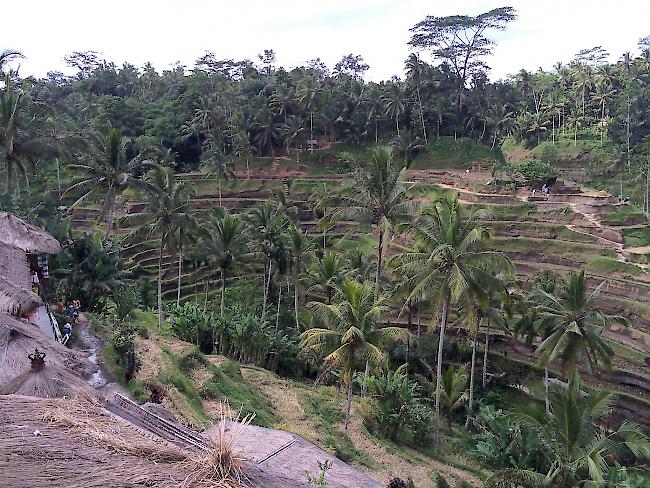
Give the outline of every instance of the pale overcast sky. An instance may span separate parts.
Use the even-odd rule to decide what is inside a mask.
[[[220,58],[253,59],[264,49],[275,49],[280,65],[291,68],[319,56],[331,67],[346,53],[361,54],[370,66],[366,78],[378,81],[396,75],[402,76],[404,61],[408,54],[409,29],[427,15],[476,14],[501,6],[514,6],[520,15],[506,32],[495,34],[498,45],[488,62],[492,67],[492,79],[502,78],[524,67],[532,71],[542,67],[549,70],[556,61],[569,61],[579,49],[602,45],[616,61],[624,51],[636,51],[637,40],[650,34],[650,0],[380,0],[245,0],[235,1],[203,0],[113,0],[109,3],[84,0],[33,0],[7,2],[3,7],[4,22],[0,32],[0,49],[10,48],[20,50],[28,59],[21,61],[21,74],[42,76],[51,70],[65,70],[63,56],[71,51],[94,50],[118,64],[126,61],[139,66],[150,60],[159,71],[178,61],[191,67],[195,59],[207,50],[212,51]]]

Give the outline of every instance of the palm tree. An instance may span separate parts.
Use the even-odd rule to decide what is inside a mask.
[[[4,77],[4,66],[8,63],[15,60],[25,58],[19,51],[8,49],[4,49],[0,54],[0,76]]]
[[[289,237],[290,250],[294,287],[294,309],[296,328],[298,331],[300,329],[298,312],[300,303],[299,288],[300,277],[303,271],[305,262],[311,255],[313,245],[309,236],[298,228],[295,227],[290,230]]]
[[[147,205],[142,211],[131,214],[123,218],[126,224],[137,225],[141,226],[131,235],[132,239],[148,236],[159,236],[158,284],[158,305],[159,329],[162,333],[163,318],[162,295],[162,281],[163,273],[162,264],[164,247],[170,244],[173,233],[192,219],[192,209],[190,197],[191,191],[184,182],[176,179],[172,169],[151,162],[151,168],[141,180],[131,180],[131,186],[143,193]]]
[[[454,368],[451,364],[443,371],[441,379],[441,390],[440,395],[442,408],[447,414],[448,431],[451,436],[452,430],[452,421],[454,412],[458,410],[467,400],[467,375],[463,367]]]
[[[397,82],[393,82],[386,87],[382,96],[382,99],[384,103],[385,110],[385,114],[395,119],[397,136],[399,137],[400,133],[399,123],[399,119],[404,113],[406,109],[407,100],[402,86]]]
[[[484,244],[490,237],[488,229],[476,219],[485,213],[477,210],[466,215],[457,199],[442,199],[431,206],[424,208],[412,227],[412,231],[416,244],[415,248],[395,257],[396,273],[407,277],[403,286],[412,287],[411,298],[416,299],[427,295],[431,296],[436,307],[434,315],[440,322],[440,327],[437,356],[435,414],[436,430],[439,431],[440,415],[440,403],[443,355],[446,326],[451,306],[457,303],[469,290],[480,292],[482,282],[488,286],[495,284],[496,278],[484,270],[490,264],[508,272],[512,269],[511,262],[500,253],[483,249]]]
[[[19,168],[23,163],[18,147],[17,141],[21,124],[21,120],[20,116],[24,105],[24,95],[21,89],[12,89],[9,76],[6,76],[5,89],[0,91],[0,142],[5,169],[5,193],[9,193],[11,189],[14,169]]]
[[[247,261],[251,256],[251,251],[249,245],[249,240],[244,220],[240,216],[230,215],[225,209],[217,208],[211,211],[203,228],[203,238],[200,245],[200,253],[206,261],[219,268],[221,281],[220,300],[220,315],[224,317],[225,307],[225,294],[229,273],[236,264]]]
[[[334,293],[343,281],[347,271],[342,255],[333,251],[326,251],[321,258],[315,259],[307,271],[307,278],[311,285],[308,289],[308,292],[321,294],[326,300],[327,304],[331,304]]]
[[[524,409],[518,416],[538,435],[539,445],[548,461],[549,470],[545,473],[521,469],[508,469],[500,471],[487,480],[486,486],[495,486],[503,480],[528,488],[547,486],[562,488],[572,488],[578,486],[613,486],[606,483],[606,476],[613,470],[620,469],[615,463],[617,459],[647,459],[650,454],[650,441],[639,426],[626,420],[618,428],[606,430],[598,425],[600,420],[611,408],[612,396],[609,392],[596,390],[585,393],[578,375],[573,375],[567,387],[557,386],[552,389],[549,395],[550,409],[546,411],[535,406]]]
[[[233,169],[228,162],[223,159],[223,155],[219,151],[209,150],[204,153],[203,160],[203,167],[206,171],[206,178],[214,177],[217,179],[218,183],[219,205],[222,206],[222,180],[230,180],[236,177]]]
[[[273,264],[279,271],[286,263],[286,232],[291,222],[281,210],[269,201],[255,207],[247,214],[245,218],[251,232],[251,236],[264,259],[263,286],[263,298],[262,319],[265,319],[268,302],[268,298],[273,274]]]
[[[178,252],[177,286],[177,298],[176,302],[177,306],[180,305],[182,272],[183,254],[184,245],[189,241],[195,241],[198,233],[198,224],[195,217],[194,212],[190,211],[189,218],[186,220],[179,221],[178,225],[173,234],[170,235],[169,239],[170,247],[171,247]]]
[[[305,108],[310,115],[310,140],[313,140],[313,127],[314,129],[313,116],[318,103],[319,95],[321,94],[322,90],[317,80],[313,76],[306,75],[299,81],[296,92],[297,99]],[[310,143],[310,151],[313,151],[313,147]]]
[[[298,116],[293,115],[288,118],[283,126],[282,125],[281,133],[285,140],[286,144],[287,157],[289,155],[289,151],[291,144],[295,142],[303,131],[304,131],[303,122]],[[299,162],[300,153],[297,150],[298,162]]]
[[[541,364],[546,366],[559,356],[561,360],[564,372],[568,376],[574,374],[581,359],[586,356],[591,370],[600,362],[609,367],[613,351],[602,336],[604,326],[611,321],[627,325],[627,320],[622,317],[606,315],[598,309],[596,303],[605,284],[604,280],[592,293],[588,292],[587,281],[584,271],[572,271],[557,286],[554,295],[539,289],[535,295],[539,315],[538,324],[541,329],[548,330],[548,336],[537,348]]]
[[[422,99],[420,91],[422,79],[424,75],[424,65],[415,53],[411,53],[406,61],[406,70],[408,79],[414,83],[416,88],[416,93],[419,109],[419,116],[425,144],[427,144],[427,136]]]
[[[107,218],[104,236],[104,242],[109,238],[112,230],[115,200],[118,194],[127,187],[133,172],[138,166],[144,163],[142,153],[130,160],[127,158],[126,147],[131,142],[129,138],[123,137],[120,129],[109,127],[105,135],[96,138],[96,156],[90,164],[75,164],[69,165],[70,169],[77,171],[82,175],[82,180],[69,187],[63,194],[80,192],[84,193],[70,206],[71,209],[83,203],[88,197],[103,194],[103,203],[99,219]]]
[[[403,340],[408,332],[401,327],[378,327],[386,310],[384,298],[374,299],[372,285],[354,281],[346,278],[341,287],[337,288],[340,302],[335,304],[326,304],[319,302],[310,302],[308,306],[317,322],[325,326],[321,328],[311,328],[302,333],[300,348],[306,354],[324,358],[322,377],[334,370],[340,370],[343,381],[347,387],[347,401],[345,423],[345,430],[347,430],[350,422],[354,373],[366,363],[376,367],[384,363],[386,353],[381,349],[393,342]]]
[[[378,233],[376,252],[377,258],[375,278],[375,296],[379,295],[380,276],[382,271],[384,248],[387,241],[397,229],[398,225],[409,220],[415,213],[419,205],[421,196],[426,193],[428,185],[418,184],[406,187],[406,168],[398,168],[394,161],[392,149],[388,145],[371,148],[369,163],[362,166],[352,160],[355,170],[354,176],[345,182],[337,194],[324,197],[318,205],[328,211],[330,220],[337,221],[352,220],[362,227],[370,227],[376,229]]]

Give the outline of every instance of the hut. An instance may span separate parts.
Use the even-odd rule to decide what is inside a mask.
[[[30,396],[48,398],[71,398],[86,392],[91,395],[93,390],[87,382],[64,367],[54,364],[47,364],[45,354],[36,348],[34,352],[28,355],[31,365],[30,369],[18,375],[11,380],[0,385],[0,395],[16,394]]]
[[[97,368],[79,353],[67,348],[46,336],[36,327],[32,324],[23,320],[0,312],[0,385],[31,369],[31,363],[28,357],[37,348],[46,354],[48,359],[48,365],[59,366],[73,370],[76,374],[85,375],[92,373]]]

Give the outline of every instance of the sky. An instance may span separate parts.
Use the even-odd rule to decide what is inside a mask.
[[[265,48],[276,51],[278,64],[290,69],[318,56],[331,68],[344,54],[360,54],[370,66],[365,79],[377,81],[403,75],[404,61],[409,53],[410,28],[427,15],[443,16],[457,14],[475,15],[501,6],[511,6],[517,9],[519,17],[506,31],[490,34],[498,43],[487,63],[493,68],[490,77],[494,80],[507,77],[523,68],[534,71],[540,68],[549,69],[558,61],[569,62],[580,49],[601,45],[611,53],[611,60],[617,60],[625,50],[635,52],[639,38],[650,35],[650,0],[463,0],[248,0],[230,1],[212,0],[113,0],[109,3],[84,0],[34,0],[3,4],[4,21],[0,34],[0,50],[9,48],[21,51],[27,57],[20,62],[20,75],[44,76],[48,71],[72,72],[66,68],[63,57],[73,51],[93,50],[119,65],[126,61],[139,67],[149,60],[160,71],[178,62],[191,68],[199,56],[207,51],[213,51],[218,58],[253,59]],[[431,60],[424,52],[423,59]]]

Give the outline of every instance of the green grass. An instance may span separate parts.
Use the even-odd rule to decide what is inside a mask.
[[[489,222],[489,226],[495,230],[498,234],[500,230],[503,231],[515,232],[519,230],[538,233],[541,238],[556,239],[579,242],[592,243],[596,241],[596,237],[571,230],[562,225],[558,225],[534,222],[512,222],[504,221],[500,222]]]
[[[625,247],[641,247],[650,246],[650,226],[645,226],[647,227],[629,228],[623,229],[622,231]]]
[[[612,212],[601,215],[601,219],[604,224],[613,225],[620,225],[618,226],[626,225],[645,224],[647,220],[643,212],[639,208],[629,205],[627,206],[619,206]]]
[[[456,141],[451,135],[437,139],[430,140],[424,151],[417,155],[412,165],[413,169],[450,168],[465,168],[476,162],[491,162],[495,160],[495,155],[488,146],[477,143],[471,139],[467,138],[458,138]]]
[[[616,272],[621,272],[629,274],[633,276],[640,276],[645,274],[644,270],[634,264],[626,263],[607,257],[598,257],[589,261],[586,266],[588,270],[598,273],[605,274]]]
[[[271,427],[277,424],[278,420],[271,406],[260,391],[242,376],[239,364],[229,359],[219,367],[207,362],[206,366],[213,376],[202,386],[200,393],[203,398],[227,400],[231,407],[245,415],[255,414],[254,424],[266,427]]]
[[[302,398],[306,414],[316,419],[319,430],[324,434],[323,447],[332,452],[340,459],[346,462],[355,462],[373,468],[375,464],[371,458],[366,453],[355,448],[348,435],[334,426],[344,421],[344,414],[340,408],[335,395],[329,395],[325,393],[315,392]]]
[[[579,262],[586,263],[600,257],[616,258],[615,251],[594,245],[555,240],[518,237],[517,238],[507,237],[497,237],[492,240],[494,249],[506,252],[515,252],[530,255],[534,254],[537,255],[558,256]]]

